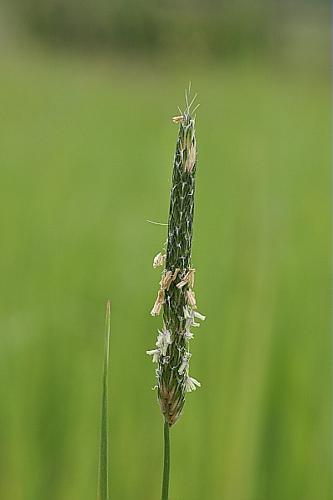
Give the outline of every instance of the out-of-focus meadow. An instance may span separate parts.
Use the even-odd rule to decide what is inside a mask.
[[[183,92],[190,79],[199,96],[197,131],[199,154],[193,261],[197,271],[196,290],[200,312],[207,315],[193,342],[192,374],[202,382],[202,388],[188,397],[183,416],[172,432],[171,500],[331,500],[331,424],[330,245],[330,133],[327,4],[297,2],[294,11],[258,6],[247,19],[240,2],[227,17],[214,15],[217,5],[210,2],[203,18],[193,16],[199,4],[181,3],[181,10],[158,11],[147,1],[130,16],[118,4],[118,21],[105,33],[91,17],[91,31],[74,19],[80,7],[73,2],[15,2],[2,20],[0,99],[0,332],[0,498],[10,500],[89,500],[95,497],[98,453],[104,310],[107,297],[112,300],[112,322],[110,391],[111,499],[156,500],[160,494],[162,447],[162,422],[154,391],[154,367],[144,350],[153,347],[160,320],[149,316],[158,285],[159,271],[152,269],[152,259],[165,242],[166,228],[145,221],[167,221],[170,178],[177,128],[170,119],[183,104]],[[162,41],[156,36],[152,13],[165,22]],[[108,27],[102,8],[99,17]],[[72,19],[65,6],[72,5]]]

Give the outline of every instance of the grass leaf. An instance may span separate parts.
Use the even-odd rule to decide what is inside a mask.
[[[108,468],[108,379],[109,357],[110,329],[110,325],[111,305],[109,300],[106,306],[105,331],[104,360],[102,382],[102,395],[101,418],[100,446],[98,476],[98,483],[97,500],[109,500]]]

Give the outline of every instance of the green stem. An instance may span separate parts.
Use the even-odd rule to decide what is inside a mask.
[[[164,426],[164,463],[163,472],[162,495],[162,500],[168,500],[169,483],[170,467],[170,444],[169,429],[169,425],[167,421],[165,419]]]

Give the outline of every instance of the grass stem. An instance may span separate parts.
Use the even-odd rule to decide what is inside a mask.
[[[162,494],[162,500],[168,500],[169,483],[170,467],[170,441],[169,430],[170,426],[166,420],[164,422],[164,464],[163,471]]]

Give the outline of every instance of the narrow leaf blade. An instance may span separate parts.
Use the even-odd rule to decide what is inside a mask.
[[[99,456],[98,483],[97,500],[109,500],[108,468],[108,381],[109,359],[110,329],[111,331],[111,305],[109,300],[106,306],[105,329],[104,359],[102,381],[102,392],[101,415],[100,447]]]

